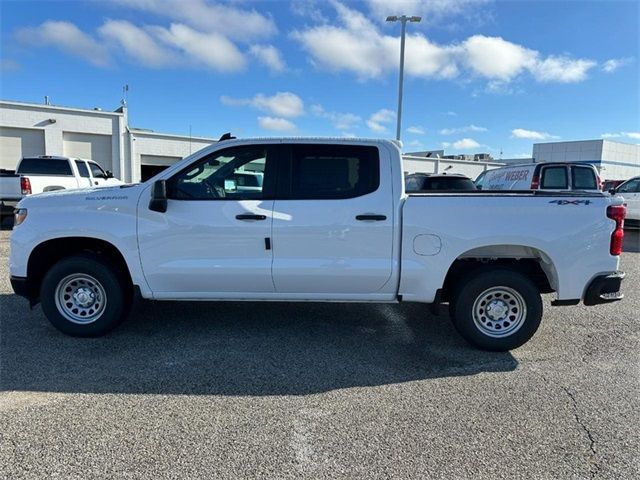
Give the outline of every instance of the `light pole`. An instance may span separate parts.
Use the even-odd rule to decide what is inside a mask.
[[[401,21],[401,34],[400,57],[399,79],[398,96],[397,123],[396,140],[400,140],[401,132],[401,118],[402,110],[403,88],[404,57],[405,45],[406,22],[417,23],[421,21],[421,16],[409,16],[403,15],[401,16],[388,16],[386,19],[387,22],[394,22]]]

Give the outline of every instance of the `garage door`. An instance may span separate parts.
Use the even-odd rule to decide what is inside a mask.
[[[140,157],[141,161],[140,160],[141,165],[158,166],[170,166],[178,162],[182,157],[167,156],[149,155],[142,154]]]
[[[44,133],[43,130],[0,127],[0,168],[10,170],[15,170],[17,163],[22,157],[45,155]]]
[[[109,135],[102,135],[68,132],[63,132],[63,148],[65,156],[82,158],[94,160],[100,164],[104,169],[113,170],[112,159],[112,137]]]

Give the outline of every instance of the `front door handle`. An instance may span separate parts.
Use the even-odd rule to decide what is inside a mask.
[[[382,221],[386,220],[387,217],[385,215],[369,214],[361,214],[363,215],[358,215],[356,216],[356,220],[363,221]]]
[[[265,220],[267,217],[264,215],[250,214],[238,214],[237,216],[236,214],[236,219],[241,220]]]

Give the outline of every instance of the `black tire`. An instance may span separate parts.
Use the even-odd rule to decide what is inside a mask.
[[[536,286],[529,278],[513,270],[498,268],[487,268],[478,271],[471,275],[464,284],[458,286],[449,307],[454,326],[463,338],[473,345],[485,350],[496,351],[506,351],[517,348],[527,342],[536,332],[541,322],[543,310],[541,296]]]
[[[83,254],[60,260],[47,272],[41,284],[40,299],[44,313],[55,328],[68,335],[76,337],[93,337],[102,336],[116,327],[125,319],[131,306],[132,296],[132,289],[126,277],[98,255]],[[77,294],[80,288],[84,289],[81,293],[90,295],[95,293],[94,303],[88,307],[79,307],[75,313],[70,310],[76,305],[71,298],[74,290]],[[78,318],[75,322],[68,317],[83,313],[93,312],[95,319]],[[61,288],[68,282],[73,282],[74,277],[79,279],[75,286],[68,285],[67,289]],[[63,293],[69,289],[69,295],[58,297],[58,286]],[[65,306],[57,306],[68,301]],[[95,311],[90,309],[95,305]]]

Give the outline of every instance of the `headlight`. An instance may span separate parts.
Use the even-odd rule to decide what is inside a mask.
[[[24,222],[27,216],[28,212],[26,208],[19,208],[14,210],[14,226],[18,226]]]

